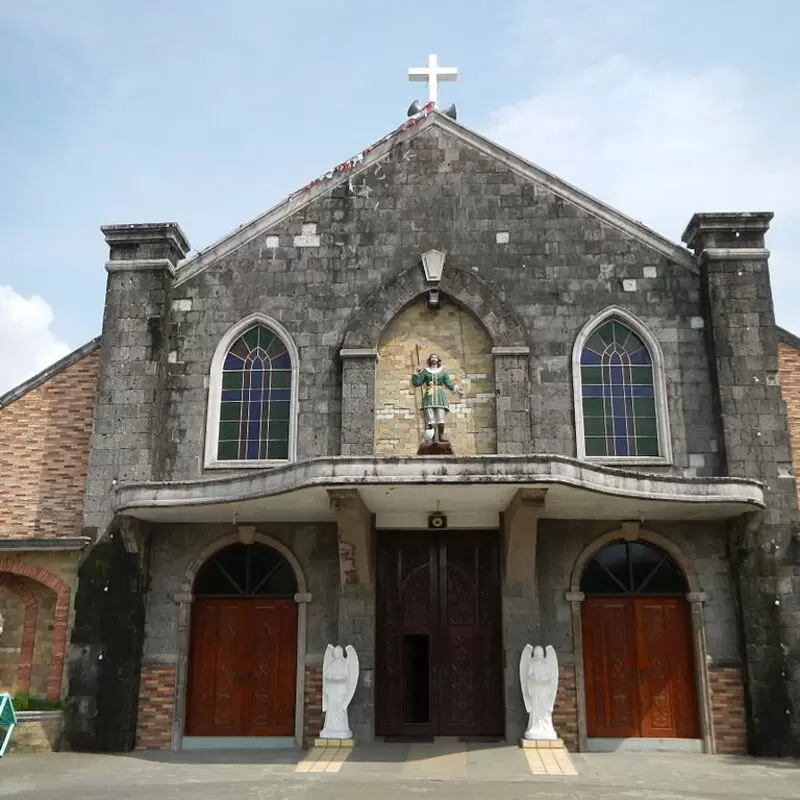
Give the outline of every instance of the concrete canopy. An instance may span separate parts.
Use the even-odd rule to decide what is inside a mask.
[[[116,513],[154,522],[186,522],[333,521],[336,515],[330,507],[328,489],[357,489],[368,509],[377,515],[377,525],[414,527],[434,510],[454,516],[450,527],[496,526],[499,513],[505,510],[519,489],[546,490],[543,518],[561,519],[725,519],[764,508],[763,488],[757,481],[735,478],[686,478],[665,474],[646,474],[587,464],[568,457],[536,455],[532,456],[482,456],[427,458],[324,457],[292,463],[280,468],[193,481],[125,484],[116,488],[114,505]]]

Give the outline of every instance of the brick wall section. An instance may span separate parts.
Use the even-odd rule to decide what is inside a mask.
[[[87,471],[99,356],[99,350],[94,350],[0,410],[0,473],[3,477],[3,491],[0,495],[0,537],[39,536],[79,536],[82,524],[85,481]]]
[[[732,755],[747,754],[747,737],[745,699],[743,680],[741,668],[736,666],[720,666],[709,667],[709,683],[712,711],[712,723],[714,727],[717,754]]]
[[[792,460],[795,475],[798,475],[798,464],[800,460],[800,350],[784,342],[779,342],[778,353],[779,378],[782,396],[786,406],[788,425],[789,429]],[[800,481],[797,485],[799,502],[800,500]]]
[[[142,665],[140,684],[139,707],[137,724],[136,749],[171,750],[171,736],[174,710],[175,670],[174,665]]]
[[[574,666],[560,666],[560,676],[556,700],[553,711],[553,722],[557,734],[564,742],[567,749],[573,752],[578,751],[578,734],[577,697],[575,671]]]
[[[306,666],[305,673],[303,727],[303,746],[307,748],[313,744],[313,740],[318,737],[323,725],[322,698],[322,667],[312,667]]]
[[[463,396],[447,391],[451,410],[446,419],[446,435],[459,455],[497,453],[494,378],[490,339],[473,315],[447,301],[439,311],[428,310],[426,301],[418,301],[406,309],[394,319],[382,338],[377,369],[376,395],[375,454],[380,455],[415,455],[421,438],[422,426],[420,389],[413,388],[409,377],[416,368],[417,346],[422,367],[431,352],[439,353],[445,368],[464,392]]]

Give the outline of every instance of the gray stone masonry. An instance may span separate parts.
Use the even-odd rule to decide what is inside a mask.
[[[176,223],[106,226],[102,229],[110,246],[107,289],[102,334],[102,358],[99,372],[90,464],[86,481],[85,526],[102,538],[111,520],[111,494],[116,483],[163,478],[164,449],[159,444],[165,436],[165,414],[169,400],[166,384],[167,350],[164,331],[168,330],[174,266],[188,251],[188,244]]]
[[[431,117],[416,135],[402,134],[383,160],[338,183],[280,222],[266,234],[259,235],[198,271],[178,271],[173,299],[184,302],[173,314],[169,336],[176,358],[167,367],[168,433],[159,442],[166,480],[193,479],[202,476],[209,365],[219,340],[235,322],[258,310],[274,318],[288,330],[299,350],[299,411],[298,458],[363,453],[373,446],[375,360],[340,356],[340,350],[376,350],[382,330],[399,310],[426,290],[419,254],[433,247],[448,251],[441,286],[444,303],[459,302],[481,319],[495,347],[529,348],[529,356],[499,356],[494,360],[503,403],[498,412],[498,443],[507,453],[523,450],[571,455],[576,454],[570,357],[577,332],[595,314],[615,304],[636,314],[658,338],[664,353],[674,464],[659,469],[682,473],[689,468],[689,454],[701,456],[700,476],[718,474],[715,421],[704,332],[691,323],[703,315],[698,272],[600,218],[459,139]],[[318,246],[301,237],[304,225],[316,225]],[[507,244],[497,244],[496,232],[509,232]],[[625,291],[625,279],[636,280],[636,291]]]
[[[751,714],[751,742],[756,755],[800,755],[800,616],[798,612],[800,563],[793,536],[799,528],[795,481],[791,476],[791,460],[786,414],[777,379],[777,341],[768,266],[768,253],[763,244],[772,213],[745,214],[700,214],[693,217],[682,238],[695,251],[702,266],[704,291],[710,321],[709,334],[712,373],[719,405],[723,460],[728,474],[762,480],[765,485],[766,510],[731,528],[731,555],[741,607],[748,694]]]

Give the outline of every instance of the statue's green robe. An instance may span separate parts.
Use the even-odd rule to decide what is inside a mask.
[[[416,373],[411,376],[413,386],[418,387],[423,386],[423,408],[431,408],[440,407],[449,411],[449,405],[445,388],[455,392],[455,387],[450,376],[443,368],[436,371],[431,371],[426,368],[420,373]]]

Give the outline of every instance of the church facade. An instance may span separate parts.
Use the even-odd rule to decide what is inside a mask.
[[[800,573],[797,494],[779,368],[765,238],[769,213],[695,214],[678,246],[429,107],[383,139],[196,256],[176,223],[106,226],[108,279],[82,534],[96,543],[82,562],[70,653],[67,733],[74,746],[113,749],[307,745],[321,730],[321,665],[327,644],[353,645],[362,667],[349,718],[357,741],[396,737],[520,738],[527,722],[519,682],[519,658],[526,644],[554,645],[561,668],[554,726],[569,748],[586,751],[650,745],[715,753],[800,754]],[[429,437],[448,440],[452,455],[419,448]],[[431,379],[435,353],[448,381]]]

